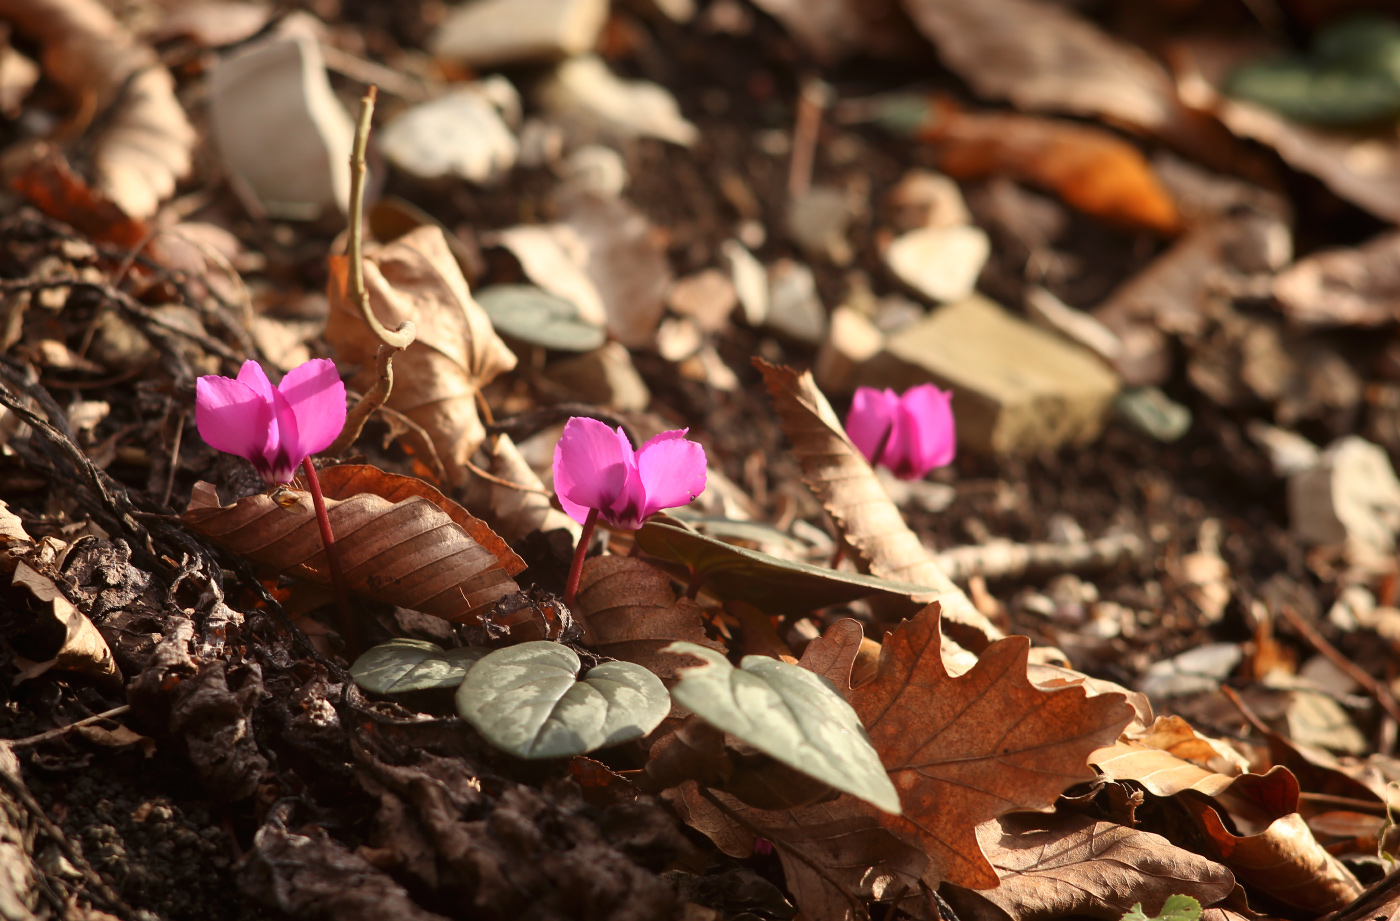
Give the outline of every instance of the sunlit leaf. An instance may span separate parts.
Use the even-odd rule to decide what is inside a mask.
[[[928,593],[928,587],[778,558],[761,552],[740,547],[672,525],[652,520],[636,533],[637,544],[647,553],[661,560],[684,566],[692,579],[700,582],[706,593],[722,599],[747,601],[771,613],[800,613],[873,595],[879,595],[908,600]]]
[[[1138,903],[1122,916],[1122,921],[1199,921],[1202,911],[1200,903],[1193,897],[1178,894],[1169,896],[1158,914],[1150,917],[1143,911],[1142,904]]]
[[[350,670],[357,684],[363,689],[373,693],[386,694],[457,687],[475,663],[492,650],[484,647],[468,647],[446,650],[430,642],[407,638],[398,638],[368,650],[355,661]]]
[[[476,296],[478,304],[486,311],[498,333],[507,337],[551,349],[573,352],[586,352],[602,346],[606,340],[606,332],[603,327],[589,322],[582,317],[577,306],[565,298],[530,285],[498,285],[479,291]]]
[[[582,664],[572,650],[555,642],[535,641],[500,649],[485,656],[468,672],[456,695],[457,712],[492,744],[520,758],[534,759],[566,757],[639,738],[650,732],[666,717],[672,704],[665,687],[655,675],[640,666],[625,662],[609,662],[592,668],[581,681],[577,677]]]
[[[805,669],[763,656],[746,656],[736,670],[720,652],[682,641],[671,645],[666,651],[693,655],[707,664],[680,671],[680,681],[672,690],[675,700],[707,722],[793,768],[889,812],[900,813],[899,797],[855,712],[827,680]]]

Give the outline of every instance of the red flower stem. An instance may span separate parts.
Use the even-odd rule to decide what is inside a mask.
[[[335,547],[335,541],[318,476],[309,455],[302,464],[307,480],[317,518],[338,609],[340,631],[346,646],[347,657],[353,662],[360,654],[358,631],[351,606],[349,593],[339,555]]]
[[[574,607],[581,577],[582,566],[600,513],[597,509],[590,509],[582,528],[581,536],[578,541],[568,576],[563,603],[571,612]]]
[[[869,463],[872,472],[882,459],[892,435],[893,423],[885,431]],[[828,566],[834,570],[838,568],[844,556],[845,546],[838,537],[836,549]]]

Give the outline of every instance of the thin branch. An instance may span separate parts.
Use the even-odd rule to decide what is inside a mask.
[[[73,723],[20,739],[8,741],[9,748],[18,748],[36,745],[60,737],[72,730],[76,729],[125,714],[131,710],[130,705],[124,705],[84,718]]]
[[[1279,612],[1307,642],[1366,690],[1393,721],[1400,725],[1400,704],[1388,688],[1348,658],[1327,640],[1310,624],[1287,604],[1279,606]]]
[[[1028,571],[1051,572],[1078,572],[1113,568],[1123,562],[1142,560],[1149,546],[1137,535],[1130,532],[1105,536],[1093,540],[1066,544],[1052,543],[1020,543],[999,539],[984,544],[950,548],[935,555],[938,565],[952,579],[961,581],[976,575],[994,579],[1020,576]]]

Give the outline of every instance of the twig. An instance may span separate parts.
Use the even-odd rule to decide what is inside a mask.
[[[1323,655],[1366,690],[1393,721],[1400,725],[1400,704],[1388,688],[1354,663],[1327,640],[1310,624],[1287,604],[1279,606],[1279,612],[1303,637],[1314,649]]]
[[[975,575],[991,578],[1015,577],[1029,571],[1065,572],[1112,568],[1123,562],[1142,559],[1148,548],[1146,543],[1136,534],[1124,533],[1071,544],[1043,543],[1020,544],[1003,538],[983,544],[952,548],[935,554],[938,565],[952,579],[961,581]]]
[[[183,405],[177,416],[176,430],[174,435],[170,461],[170,467],[165,488],[163,495],[162,504],[168,505],[173,491],[174,481],[177,473],[183,430],[185,422],[185,411]]]
[[[477,476],[489,482],[517,491],[541,495],[549,498],[553,498],[553,493],[546,489],[513,482],[502,478],[478,466],[469,459],[462,462],[463,466]]]
[[[11,740],[6,743],[11,748],[16,748],[32,746],[60,737],[69,731],[122,715],[132,710],[129,705],[124,705],[93,715],[70,724],[16,740]]]
[[[394,349],[403,349],[413,342],[415,335],[414,323],[406,321],[392,331],[382,325],[372,311],[364,279],[363,260],[363,211],[367,144],[377,92],[377,88],[371,84],[362,98],[351,158],[351,183],[347,251],[349,259],[348,296],[359,309],[366,324],[380,342]]]
[[[826,85],[818,78],[809,78],[802,83],[797,101],[788,184],[789,199],[798,199],[805,195],[811,184],[815,153],[822,117],[827,101]]]
[[[365,424],[373,413],[382,407],[392,390],[393,382],[392,357],[399,349],[380,344],[376,353],[377,377],[373,386],[348,412],[345,425],[337,439],[325,450],[327,455],[333,457],[343,456],[360,435]]]

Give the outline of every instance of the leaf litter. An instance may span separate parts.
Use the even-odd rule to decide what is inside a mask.
[[[698,4],[580,8],[603,27],[594,55],[531,41],[531,60],[557,60],[555,83],[592,72],[587,94],[531,93],[505,42],[481,75],[424,56],[437,43],[416,5],[373,13],[349,3],[324,23],[298,13],[322,112],[382,84],[377,126],[480,75],[524,103],[486,139],[458,134],[430,160],[494,164],[486,186],[369,164],[418,217],[366,248],[369,309],[387,329],[412,321],[418,339],[391,359],[358,310],[333,222],[270,221],[221,173],[201,111],[218,66],[287,25],[258,14],[206,35],[158,5],[49,0],[0,12],[44,79],[0,69],[0,98],[17,119],[3,166],[24,206],[0,221],[0,570],[0,658],[7,698],[0,796],[16,825],[7,895],[31,917],[477,917],[1142,918],[1349,918],[1393,904],[1394,759],[1395,520],[1387,459],[1341,470],[1347,435],[1400,451],[1400,401],[1388,265],[1394,126],[1332,119],[1326,78],[1298,83],[1312,98],[1228,98],[1224,71],[1287,34],[1341,47],[1307,15],[1158,4],[1083,9],[1033,0]],[[949,386],[932,358],[908,381],[900,334],[931,310],[889,276],[882,253],[912,218],[894,191],[935,164],[959,200],[957,223],[992,243],[966,277],[1040,335],[1073,335],[1078,310],[1103,320],[1123,409],[1092,445],[1038,453],[964,451],[924,481],[939,501],[888,488],[839,421],[854,387]],[[268,490],[243,462],[210,451],[190,416],[198,376],[232,374],[247,357],[289,367],[330,356],[370,422],[318,468],[356,630],[326,617],[334,570],[308,496],[295,482]],[[671,519],[583,529],[556,505],[549,461],[564,420],[584,414],[632,442],[685,427],[706,453],[709,489]],[[1026,384],[1013,375],[956,403],[971,428],[1026,410]],[[803,309],[842,323],[765,323],[769,274],[805,279]],[[793,226],[791,204],[817,188],[832,201],[874,203],[825,226]],[[641,395],[578,376],[621,363],[642,383]],[[1187,429],[1168,445],[1142,406],[1168,407]],[[294,134],[341,149],[312,110]],[[279,183],[292,156],[268,147],[254,156]],[[1283,437],[1311,448],[1280,468],[1268,453]],[[1140,551],[1107,555],[1092,548],[1126,533]],[[888,68],[851,78],[863,55],[887,56]],[[340,190],[343,162],[313,177]],[[507,31],[511,5],[482,5]]]

